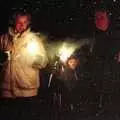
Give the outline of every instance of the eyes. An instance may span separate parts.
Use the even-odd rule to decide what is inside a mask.
[[[98,20],[107,20],[108,19],[108,15],[105,13],[103,13],[99,12],[95,14],[95,19]]]
[[[104,16],[98,16],[97,15],[96,20],[106,20],[106,17]]]
[[[67,63],[70,65],[74,64],[75,66],[77,63],[77,61],[75,60],[71,60]]]
[[[26,25],[29,23],[26,21],[18,21],[16,24],[19,26]]]
[[[25,16],[20,16],[22,17],[18,17],[16,23],[17,26],[28,25],[29,22],[27,17]]]

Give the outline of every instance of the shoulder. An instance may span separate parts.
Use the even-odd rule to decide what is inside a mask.
[[[45,35],[38,32],[30,31],[26,32],[27,34],[27,36],[36,37],[43,38],[47,37]]]
[[[44,45],[47,41],[47,36],[39,32],[30,32],[31,37],[41,43],[44,43]]]

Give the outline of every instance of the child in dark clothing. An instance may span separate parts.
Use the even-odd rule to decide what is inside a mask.
[[[77,57],[73,56],[72,56],[70,57],[69,57],[66,63],[66,64],[65,68],[61,71],[61,76],[60,74],[61,79],[64,83],[67,88],[70,89],[74,88],[74,84],[77,79],[78,81],[78,75],[77,77],[76,69],[79,63],[79,61]]]
[[[72,111],[73,109],[73,104],[75,103],[76,99],[75,95],[77,94],[75,94],[76,90],[77,82],[79,79],[78,74],[77,76],[76,68],[78,67],[79,63],[79,61],[77,57],[75,56],[70,56],[67,61],[64,68],[62,69],[60,74],[60,78],[62,85],[61,83],[62,87],[62,94],[63,98],[62,96],[62,101],[65,102],[65,105],[66,103],[68,108],[69,106]]]

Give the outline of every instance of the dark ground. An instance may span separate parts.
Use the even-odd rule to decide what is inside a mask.
[[[38,0],[31,2],[33,0],[18,0],[15,2],[11,1],[10,5],[8,1],[3,0],[5,1],[0,0],[1,5],[0,10],[1,16],[4,12],[4,14],[1,18],[0,23],[0,34],[6,31],[8,27],[8,23],[9,17],[14,11],[18,7],[22,8],[24,3],[25,9],[27,5],[30,9],[34,14],[33,25],[33,29],[37,29],[37,31],[41,31],[46,33],[50,33],[48,35],[52,37],[52,36],[57,37],[69,37],[73,36],[78,38],[85,35],[86,38],[88,32],[93,38],[93,33],[91,33],[94,25],[93,22],[94,22],[93,18],[94,6],[91,6],[91,5],[88,1],[84,3],[84,0],[76,0],[79,1],[77,2],[73,0],[71,0],[71,2],[64,3],[63,8],[62,5],[62,1],[59,5],[56,1],[55,3],[56,0],[51,0],[53,3],[49,3],[45,2],[49,0],[44,0],[44,2],[41,2],[43,0]],[[46,91],[48,90],[42,90],[39,94],[37,98],[30,98],[24,99],[26,98],[11,100],[5,100],[3,104],[3,100],[0,100],[0,120],[120,120],[120,92],[116,94],[113,93],[108,96],[112,96],[112,101],[105,105],[101,108],[97,109],[88,103],[84,104],[82,102],[78,108],[76,108],[80,111],[71,111],[63,112],[63,109],[59,109],[58,105],[53,104],[51,94]],[[119,10],[115,11],[115,15],[116,17],[119,12],[118,13]],[[112,8],[116,8],[117,9],[117,7],[111,7],[110,11],[114,12]],[[24,1],[28,1],[29,4],[22,2]],[[117,1],[114,5],[118,5]],[[113,6],[112,2],[108,1],[112,4]],[[78,7],[76,8],[76,3]],[[114,16],[114,21],[116,20]],[[41,3],[37,2],[37,1],[41,1],[39,2]],[[34,10],[32,10],[32,6]],[[118,84],[118,88],[120,88],[119,86]],[[81,4],[79,3],[81,1]]]
[[[0,108],[0,119],[3,120],[119,120],[120,118],[120,103],[118,99],[118,101],[114,101],[114,103],[107,104],[103,107],[100,109],[95,110],[92,105],[88,104],[81,104],[79,108],[76,108],[80,111],[65,111],[61,108],[60,110],[57,104],[53,104],[53,103],[50,98],[51,97],[48,97],[45,91],[44,91],[43,95],[36,98],[31,98],[23,99],[25,98],[13,100],[4,100],[4,104],[1,99],[1,102],[2,104]],[[47,97],[44,96],[46,95]]]

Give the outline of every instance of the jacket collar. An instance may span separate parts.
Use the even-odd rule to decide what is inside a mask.
[[[30,33],[30,28],[29,28],[22,33],[17,33],[14,29],[10,27],[9,29],[9,33],[11,36],[17,38],[15,37],[19,38],[17,37],[24,37],[29,31]]]

